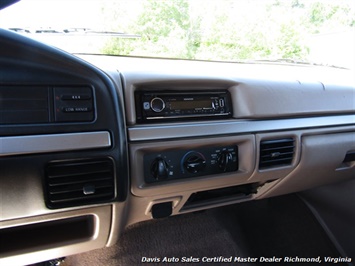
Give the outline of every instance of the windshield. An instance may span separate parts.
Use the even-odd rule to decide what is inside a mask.
[[[350,68],[354,68],[355,48],[355,9],[353,0],[326,1],[298,0],[283,1],[279,0],[166,0],[115,0],[79,0],[75,1],[63,0],[23,0],[0,12],[0,26],[53,45],[72,53],[84,53],[152,57],[175,58],[181,59],[242,62],[270,61],[296,63],[311,63]]]

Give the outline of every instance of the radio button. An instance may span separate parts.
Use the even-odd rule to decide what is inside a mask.
[[[216,109],[216,105],[214,101],[212,101],[212,107],[210,108],[215,109]],[[218,106],[218,105],[217,104],[217,106]]]
[[[143,105],[144,110],[150,110],[150,103],[148,102],[144,102]]]
[[[165,102],[160,98],[156,97],[151,100],[150,105],[151,109],[155,112],[159,112],[158,113],[164,110],[165,108]]]

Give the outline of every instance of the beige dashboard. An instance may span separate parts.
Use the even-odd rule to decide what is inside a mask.
[[[134,70],[134,58],[126,69],[123,65],[121,74],[123,78],[130,157],[132,206],[133,212],[128,221],[132,223],[143,220],[151,219],[153,206],[171,202],[172,214],[178,214],[250,200],[291,193],[334,182],[349,179],[354,176],[354,163],[347,161],[355,149],[354,112],[354,89],[350,82],[346,85],[337,85],[327,77],[319,78],[320,72],[308,73],[309,69],[298,68],[291,79],[284,79],[289,67],[279,66],[239,66],[235,67],[228,64],[204,64],[200,62],[174,62],[159,60],[148,60],[149,71],[144,72]],[[157,91],[187,93],[192,90],[207,92],[222,88],[231,94],[233,114],[231,119],[186,121],[177,121],[173,120],[141,124],[136,121],[135,93],[141,91]],[[233,145],[238,147],[239,167],[237,171],[168,180],[148,184],[143,177],[148,173],[144,166],[146,155],[153,154],[164,157],[171,162],[169,152],[190,151],[198,151],[206,147],[224,147]],[[293,144],[292,157],[290,163],[263,168],[261,164],[264,143],[279,140],[291,140]],[[104,63],[107,67],[110,63],[108,58]],[[284,76],[282,80],[275,77]],[[183,158],[173,158],[179,161]]]
[[[19,83],[31,90],[41,87],[52,100],[48,102],[48,122],[29,125],[0,124],[0,242],[0,265],[24,265],[113,245],[128,226],[136,222],[201,210],[220,206],[296,192],[318,186],[355,178],[355,91],[352,71],[321,67],[197,62],[157,59],[109,57],[79,54],[80,59],[51,48],[2,32],[4,50],[12,51],[10,55],[0,51],[0,68],[6,74],[0,82],[0,89],[17,88]],[[53,205],[48,200],[48,167],[64,166],[68,170],[74,163],[90,167],[94,159],[95,164],[102,161],[109,166],[111,192],[98,200]],[[231,115],[211,119],[208,115],[193,119],[180,113],[178,118],[137,121],[138,110],[147,104],[137,99],[137,93],[176,96],[190,99],[192,94],[201,96],[212,93],[229,93]],[[90,112],[90,121],[69,119],[63,122],[61,110],[53,105],[62,103],[54,93],[64,87],[64,91],[85,85],[92,94],[90,108],[64,105],[65,112]],[[79,189],[85,196],[93,196],[99,188],[88,182]],[[30,50],[41,58],[34,61],[32,56],[21,57],[16,51],[21,49]],[[18,46],[11,45],[17,40]],[[148,101],[147,109],[152,108]]]

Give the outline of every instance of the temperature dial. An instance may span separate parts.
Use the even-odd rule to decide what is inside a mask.
[[[191,173],[195,174],[201,172],[206,166],[206,160],[202,154],[195,152],[189,152],[184,156],[183,165],[186,170]]]

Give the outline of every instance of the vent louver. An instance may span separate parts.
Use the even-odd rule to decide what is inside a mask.
[[[46,185],[47,195],[47,206],[50,208],[57,208],[73,206],[78,206],[88,204],[105,202],[113,199],[115,195],[114,168],[112,160],[104,158],[104,159],[74,161],[58,162],[49,163],[47,167]]]
[[[260,148],[259,169],[262,169],[274,167],[290,165],[292,162],[295,148],[294,143],[294,139],[290,138],[281,139],[269,140],[261,141]]]

